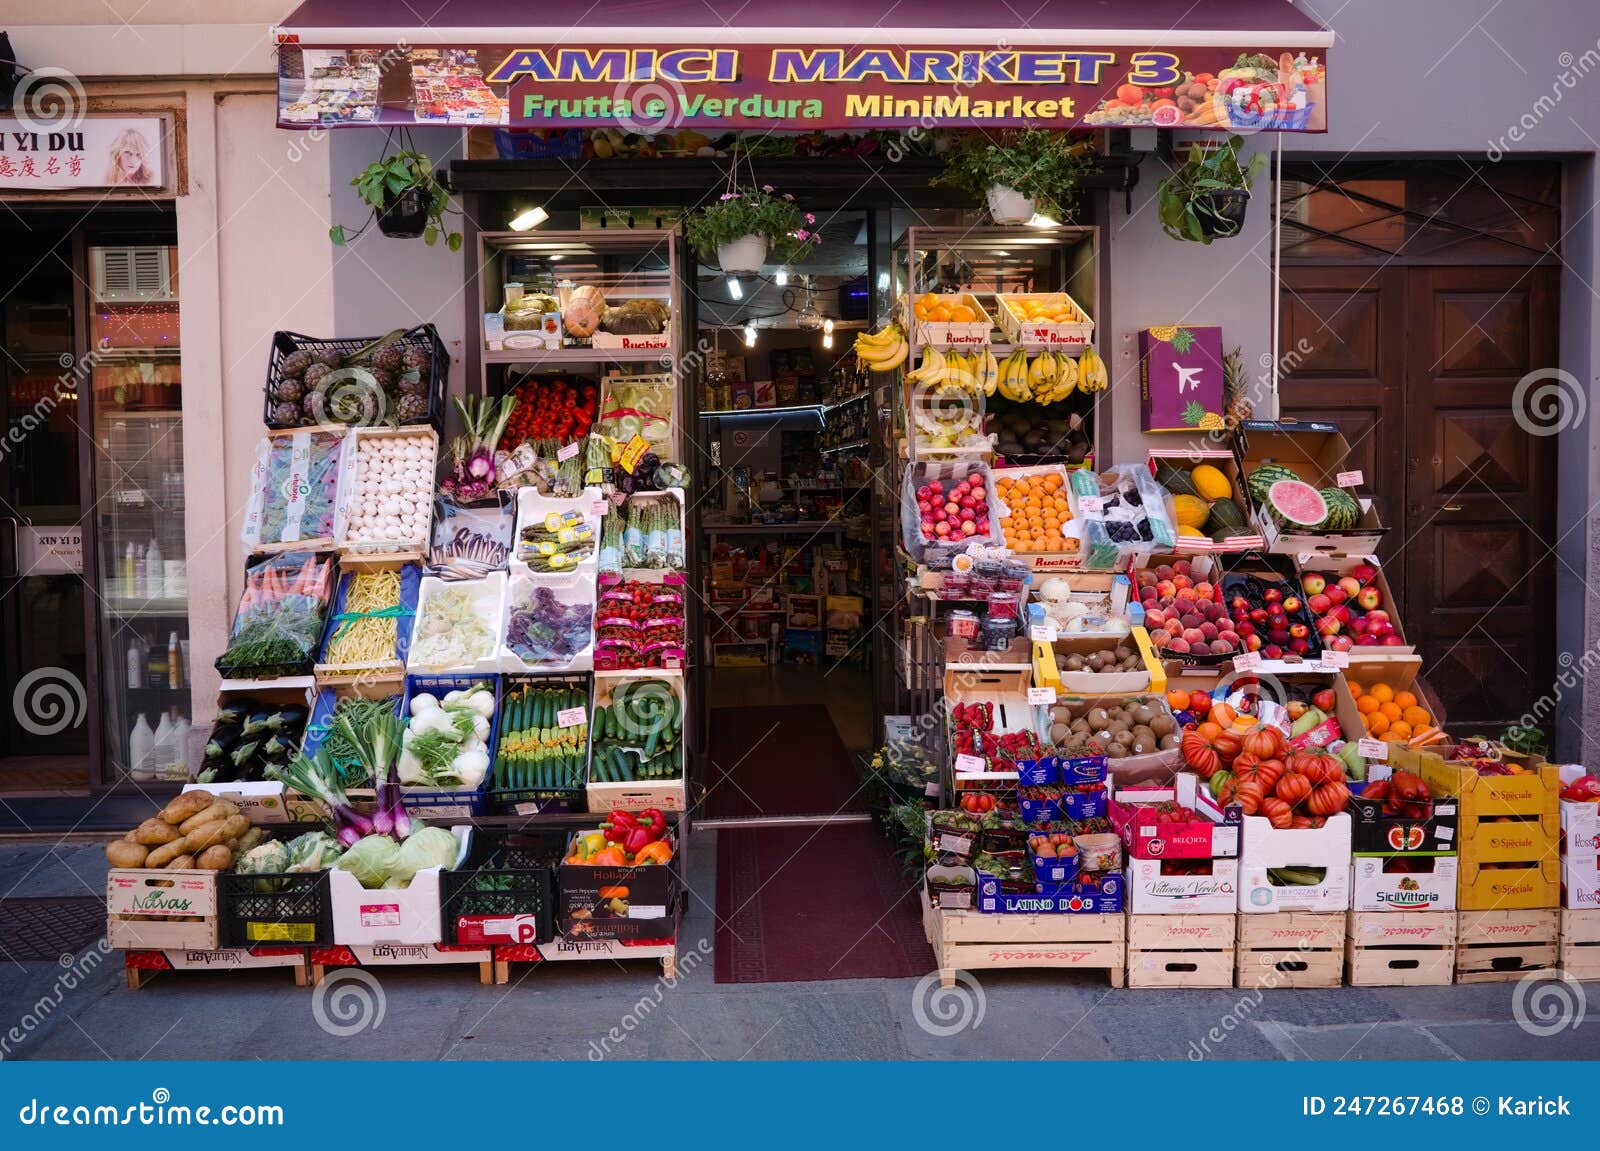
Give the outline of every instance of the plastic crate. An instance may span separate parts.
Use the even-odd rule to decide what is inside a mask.
[[[265,426],[274,429],[293,428],[319,423],[334,424],[351,422],[337,419],[326,403],[321,420],[306,414],[302,405],[300,418],[293,422],[274,420],[272,392],[285,378],[282,369],[284,359],[298,350],[313,354],[333,352],[348,358],[383,337],[349,338],[318,338],[285,331],[274,332],[263,398]],[[449,369],[449,355],[434,325],[423,324],[401,333],[396,339],[402,348],[424,347],[430,355],[431,378],[427,394],[428,414],[426,419],[408,422],[430,424],[441,432],[446,414],[445,401]],[[389,414],[388,407],[397,402],[397,392],[379,404],[364,402],[360,405],[363,417],[354,423],[363,426],[385,425]],[[350,387],[365,387],[359,378],[347,377]]]
[[[298,945],[331,945],[334,940],[327,871],[274,874],[248,874],[218,873],[219,913],[219,945],[224,948],[248,947],[264,943],[284,943]]]
[[[576,689],[584,694],[586,711],[583,778],[573,787],[522,787],[496,786],[494,779],[495,755],[491,755],[488,798],[494,808],[516,814],[542,814],[587,811],[586,794],[590,748],[589,726],[592,722],[594,703],[590,677],[586,675],[507,675],[502,678],[501,704],[519,689],[525,687],[559,687]],[[497,753],[503,730],[502,708],[497,707],[494,725],[493,751]]]
[[[478,831],[468,863],[460,869],[442,873],[441,906],[444,943],[468,945],[550,942],[554,937],[556,912],[556,868],[564,854],[567,832],[560,830],[532,832],[490,832]]]
[[[422,818],[452,818],[483,814],[486,807],[489,779],[488,774],[476,789],[432,789],[416,785],[403,785],[402,798],[409,813]],[[495,699],[495,711],[491,721],[487,750],[492,766],[498,735],[498,726],[501,703],[501,683],[498,674],[461,674],[457,675],[411,675],[406,678],[404,692],[399,704],[399,714],[408,720],[410,716],[410,701],[416,695],[426,692],[441,698],[451,690],[464,689],[480,683],[487,684]]]

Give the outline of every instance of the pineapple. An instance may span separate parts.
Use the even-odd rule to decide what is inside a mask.
[[[1184,328],[1177,328],[1170,340],[1175,351],[1180,355],[1188,352],[1193,346],[1195,342],[1195,336],[1191,330]]]
[[[1215,413],[1207,413],[1200,418],[1197,426],[1202,430],[1215,431],[1225,430],[1227,426],[1222,415]]]
[[[1225,425],[1230,428],[1237,428],[1240,421],[1252,418],[1253,404],[1249,398],[1241,348],[1237,346],[1225,354],[1223,362],[1225,389]]]
[[[1179,329],[1174,325],[1165,325],[1157,327],[1153,327],[1148,330],[1152,339],[1163,342],[1171,342]]]

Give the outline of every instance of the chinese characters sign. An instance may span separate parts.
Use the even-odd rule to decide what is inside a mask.
[[[87,117],[76,122],[38,123],[14,117],[0,117],[0,188],[21,191],[139,188],[162,188],[164,180],[163,121],[157,117]]]

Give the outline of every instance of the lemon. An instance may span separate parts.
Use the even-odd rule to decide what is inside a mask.
[[[1211,500],[1228,499],[1232,497],[1232,485],[1224,473],[1213,465],[1201,464],[1192,469],[1190,477],[1196,492],[1202,499]]]

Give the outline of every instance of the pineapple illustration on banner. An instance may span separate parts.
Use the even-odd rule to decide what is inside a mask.
[[[1142,429],[1147,432],[1180,432],[1219,431],[1224,428],[1225,390],[1221,328],[1169,325],[1150,328],[1139,332]]]

